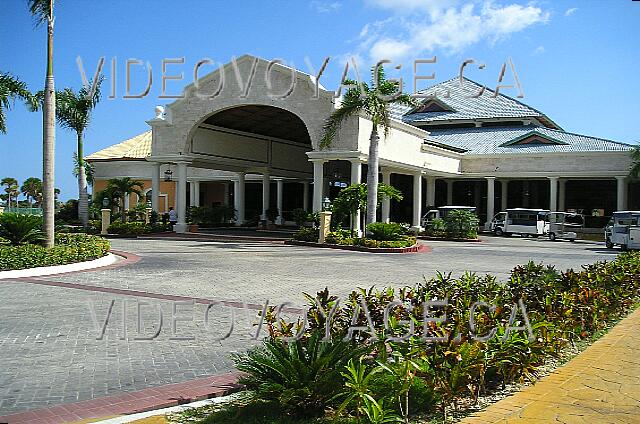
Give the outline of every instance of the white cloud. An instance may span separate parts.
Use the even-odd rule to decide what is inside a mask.
[[[368,4],[381,8],[398,12],[385,20],[369,23],[360,31],[359,44],[359,53],[374,63],[381,59],[399,60],[411,54],[415,56],[425,53],[444,50],[445,54],[459,52],[482,41],[493,43],[507,38],[511,35],[534,25],[548,22],[550,13],[531,3],[526,5],[516,4],[501,5],[492,0],[475,0],[471,3],[463,4],[456,0],[419,1],[415,0],[366,0]],[[412,10],[410,16],[399,12],[408,9]]]
[[[570,16],[575,13],[578,9],[579,8],[570,8],[565,11],[565,16]]]
[[[532,54],[535,55],[539,55],[545,53],[546,50],[544,46],[541,45],[534,49]]]
[[[342,3],[335,1],[336,2],[320,1],[312,1],[309,6],[317,12],[322,13],[328,13],[337,12],[342,7]]]

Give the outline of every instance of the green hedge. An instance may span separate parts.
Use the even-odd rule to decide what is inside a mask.
[[[143,222],[113,222],[108,228],[108,234],[131,235],[137,235],[169,231],[169,226],[164,224],[158,223],[153,224],[151,223],[147,224]]]
[[[48,266],[68,264],[96,259],[105,256],[111,247],[109,241],[97,236],[82,234],[57,234],[55,247],[48,249],[39,245],[30,244],[18,246],[0,246],[0,270],[12,270]]]

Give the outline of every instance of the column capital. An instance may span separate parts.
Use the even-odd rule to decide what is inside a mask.
[[[319,158],[315,158],[313,159],[309,159],[309,162],[323,164],[329,161],[327,160],[329,159]]]
[[[485,176],[487,177],[483,177],[487,180],[491,180],[495,181],[496,179],[496,177],[494,176]]]
[[[615,179],[619,181],[624,181],[629,177],[627,176],[615,176]]]
[[[549,180],[553,181],[557,181],[561,178],[557,176],[550,176],[546,178],[550,179]]]

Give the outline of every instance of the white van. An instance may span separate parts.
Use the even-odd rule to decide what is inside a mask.
[[[535,237],[545,234],[545,217],[551,211],[542,209],[536,209],[514,208],[496,214],[492,220],[490,228],[493,233],[498,236],[515,234],[528,235]]]
[[[612,248],[616,245],[621,246],[622,250],[633,249],[640,249],[640,211],[619,211],[613,213],[612,219],[605,229],[605,240],[607,248]]]
[[[545,232],[551,241],[554,241],[558,239],[565,239],[574,242],[578,236],[578,232],[582,232],[584,228],[584,218],[581,214],[562,212],[550,212],[545,217]]]
[[[424,214],[421,220],[421,225],[423,228],[427,228],[429,223],[433,220],[437,218],[443,219],[447,216],[449,212],[456,210],[465,210],[474,213],[476,212],[476,208],[467,206],[443,206],[436,209],[429,210],[426,214]]]

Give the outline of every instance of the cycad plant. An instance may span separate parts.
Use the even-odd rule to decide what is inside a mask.
[[[26,244],[34,244],[42,241],[44,235],[41,229],[42,221],[40,217],[35,215],[26,215],[11,213],[4,213],[0,215],[0,238],[8,241],[11,245],[16,246]]]
[[[293,416],[302,417],[322,416],[328,401],[342,388],[342,379],[341,372],[351,359],[361,356],[366,352],[366,348],[356,347],[353,343],[339,339],[323,342],[324,332],[316,331],[309,338],[287,342],[276,338],[268,338],[262,345],[242,354],[234,354],[233,357],[237,370],[248,374],[240,380],[249,389],[255,391],[257,399],[278,401],[283,412]]]
[[[378,196],[379,152],[379,129],[382,128],[386,137],[391,127],[390,104],[397,104],[415,107],[416,102],[411,96],[399,92],[399,83],[394,80],[387,80],[382,65],[373,68],[371,86],[346,79],[343,84],[352,86],[345,94],[339,107],[329,116],[324,126],[324,133],[321,140],[320,147],[325,148],[329,147],[335,138],[342,123],[351,117],[363,114],[372,121],[368,161],[367,184],[368,189],[367,200],[367,205],[376,205]],[[376,207],[367,208],[366,224],[376,222]]]

